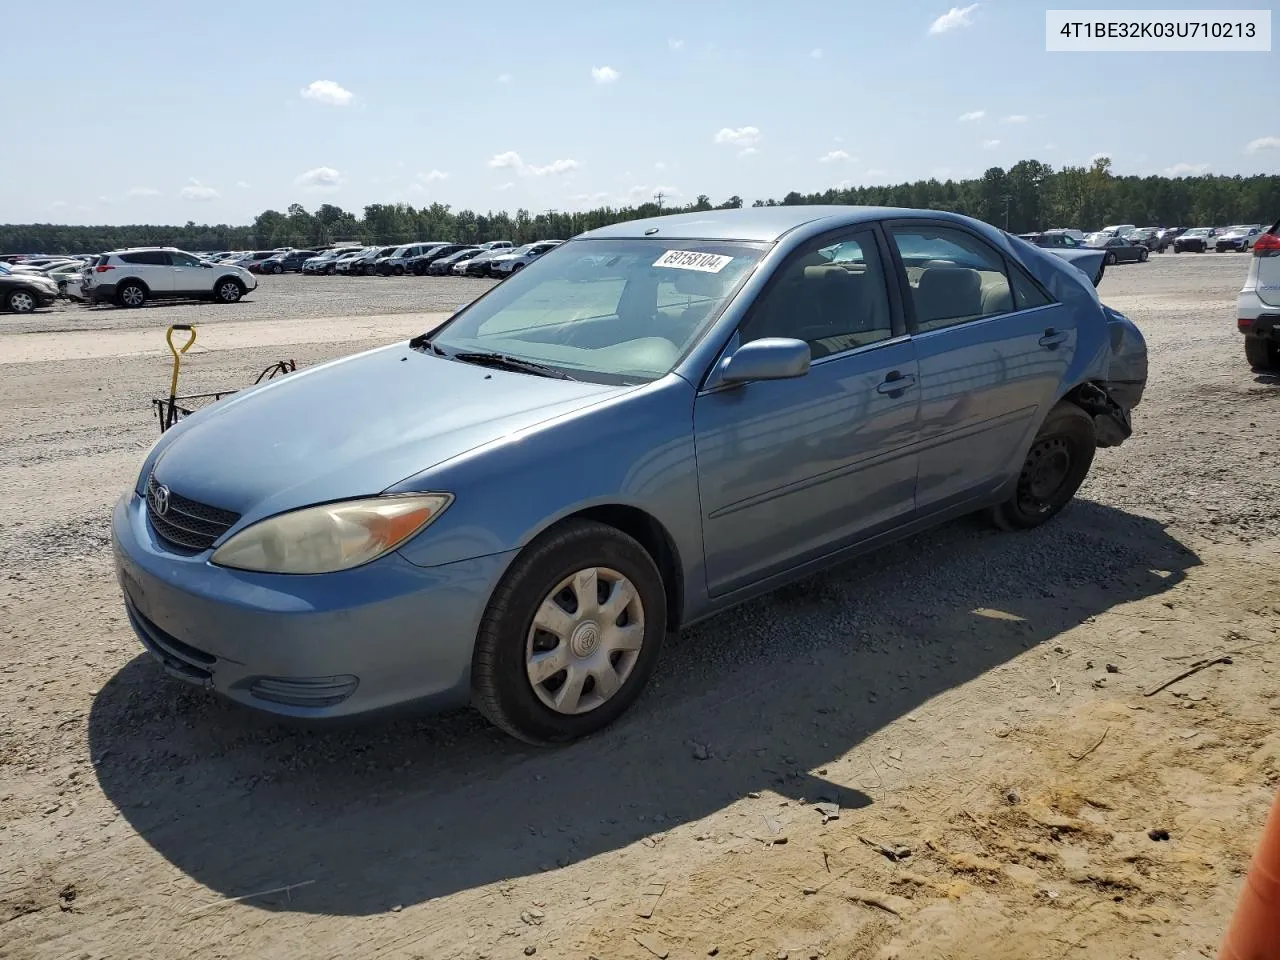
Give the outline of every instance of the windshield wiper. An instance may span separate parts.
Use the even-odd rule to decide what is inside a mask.
[[[494,368],[529,373],[546,377],[565,380],[575,380],[572,376],[552,366],[496,352],[464,352],[453,353],[452,358],[456,360]]]
[[[413,338],[409,341],[408,346],[412,349],[426,349],[438,356],[447,356],[446,352],[440,347],[433,342],[429,334],[425,333]]]

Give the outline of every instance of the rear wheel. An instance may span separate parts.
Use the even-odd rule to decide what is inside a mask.
[[[1146,262],[1149,257],[1149,251],[1145,248],[1139,251],[1139,262]]]
[[[661,575],[651,556],[634,540],[611,526],[577,519],[561,525],[534,542],[518,557],[492,596],[478,633],[472,669],[473,700],[484,715],[504,731],[533,744],[572,741],[600,730],[621,715],[639,695],[655,668],[666,630],[666,596]]]
[[[1263,371],[1271,371],[1280,370],[1280,345],[1272,341],[1265,340],[1259,337],[1245,336],[1245,355],[1248,362],[1253,368]]]
[[[141,284],[131,281],[118,288],[116,294],[119,305],[128,308],[134,308],[141,307],[147,299],[147,291]]]
[[[1117,262],[1115,253],[1109,252],[1104,256],[1104,266],[1112,266]]]
[[[278,264],[274,264],[271,268],[271,273],[278,275],[283,272],[282,266]]]
[[[1052,409],[1039,430],[1024,461],[1013,495],[992,509],[991,516],[996,525],[1005,530],[1027,529],[1040,525],[1059,513],[1074,496],[1090,470],[1096,447],[1096,435],[1093,419],[1082,409],[1064,400]]]
[[[6,298],[7,308],[16,313],[32,313],[36,307],[36,298],[29,290],[12,290]]]

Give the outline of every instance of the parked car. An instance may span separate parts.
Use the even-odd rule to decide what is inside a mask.
[[[1186,230],[1173,240],[1174,253],[1189,252],[1203,253],[1212,248],[1216,238],[1217,230],[1212,227],[1197,227]]]
[[[1280,371],[1280,219],[1254,238],[1252,245],[1253,254],[1244,285],[1238,297],[1237,312],[1237,327],[1245,338],[1245,353],[1247,361],[1256,369],[1271,372]]]
[[[1082,245],[1087,235],[1085,232],[1072,228],[1052,228],[1044,231],[1047,234],[1064,234],[1070,237],[1078,243]]]
[[[406,262],[406,271],[419,276],[426,274],[431,264],[437,260],[468,248],[465,244],[446,243],[435,247],[426,252],[412,258]]]
[[[1067,248],[1072,249],[1084,246],[1083,242],[1077,240],[1069,234],[1062,232],[1034,232],[1018,235],[1023,239],[1038,246],[1046,248]]]
[[[564,241],[548,240],[531,243],[493,257],[484,265],[488,276],[504,277],[520,270],[527,266],[535,260],[549,252]]]
[[[398,247],[389,254],[378,258],[374,264],[375,272],[381,275],[391,275],[400,276],[405,274],[408,262],[413,258],[428,252],[438,247],[445,246],[440,242],[419,242]]]
[[[84,267],[82,289],[84,297],[95,302],[107,302],[135,309],[151,299],[200,298],[226,304],[235,303],[257,286],[257,278],[248,270],[234,264],[216,264],[172,247],[144,247],[115,251],[99,256],[93,265]]]
[[[352,265],[356,260],[375,253],[382,248],[372,247],[363,247],[338,257],[334,262],[332,272],[336,274],[350,274]]]
[[[1177,227],[1169,227],[1158,230],[1154,252],[1163,253],[1172,246],[1177,237],[1183,232],[1183,228]]]
[[[1099,232],[1115,236],[1125,237],[1131,232],[1137,229],[1136,225],[1130,224],[1121,224],[1119,225],[1104,226]]]
[[[276,255],[277,251],[271,250],[262,250],[242,253],[239,257],[226,261],[232,265],[244,268],[250,270],[259,263]]]
[[[488,275],[489,267],[494,259],[507,253],[508,248],[492,248],[488,250],[482,250],[473,256],[454,265],[451,272],[457,276],[481,277]]]
[[[567,741],[593,733],[616,719],[642,694],[668,633],[861,552],[975,510],[1007,529],[1035,528],[1072,501],[1099,448],[1123,443],[1146,383],[1146,346],[1136,325],[1101,303],[1087,276],[1058,257],[959,214],[835,206],[778,207],[683,214],[614,224],[562,244],[425,334],[246,390],[185,417],[161,436],[112,514],[112,546],[127,617],[142,643],[170,675],[266,712],[314,718],[359,714],[409,701],[442,709],[472,703],[502,729],[531,742]]]
[[[40,307],[52,306],[58,296],[58,287],[55,281],[41,274],[35,273],[29,274],[15,273],[8,264],[0,264],[0,308],[17,313],[29,313]]]
[[[1230,228],[1215,238],[1215,250],[1219,252],[1232,251],[1246,253],[1251,249],[1256,240],[1263,232],[1261,225],[1238,225]]]
[[[1154,252],[1159,243],[1159,229],[1152,227],[1144,227],[1133,230],[1124,237],[1132,244],[1144,246],[1150,252]]]
[[[1092,235],[1088,238],[1087,246],[1105,251],[1104,265],[1108,267],[1117,263],[1138,262],[1146,262],[1149,257],[1149,251],[1144,245],[1131,243],[1127,238],[1100,232]]]
[[[364,249],[360,247],[342,247],[331,249],[305,261],[302,270],[303,274],[331,275],[335,273],[335,266],[338,259]]]
[[[375,264],[379,258],[390,256],[398,248],[394,246],[383,246],[381,247],[371,247],[367,251],[352,258],[347,264],[347,269],[343,271],[340,263],[338,269],[339,273],[345,272],[351,276],[372,275],[375,271]]]
[[[504,240],[495,240],[477,244],[481,249],[486,251],[504,249],[511,249],[515,246],[512,241]]]
[[[447,275],[451,273],[454,265],[463,260],[468,259],[482,252],[479,247],[471,246],[460,249],[449,255],[432,261],[426,270],[429,275]]]
[[[300,272],[305,262],[317,255],[315,250],[292,250],[285,253],[280,253],[260,262],[254,272],[266,274],[280,274],[288,272]]]

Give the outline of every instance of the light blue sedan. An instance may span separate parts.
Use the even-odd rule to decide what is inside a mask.
[[[602,728],[629,708],[652,676],[666,634],[755,595],[962,514],[984,510],[1004,529],[1033,528],[1062,510],[1086,476],[1097,448],[1124,442],[1146,383],[1146,347],[1136,326],[1102,304],[1085,270],[987,225],[955,214],[900,209],[799,206],[694,213],[616,224],[570,240],[495,287],[429,334],[308,369],[226,398],[164,432],[113,515],[114,554],[128,616],[141,641],[170,674],[265,711],[310,718],[349,715],[413,702],[438,709],[472,703],[501,728],[532,743],[571,740]]]

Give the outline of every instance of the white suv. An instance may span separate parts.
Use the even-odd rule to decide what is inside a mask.
[[[1280,371],[1280,220],[1252,240],[1253,256],[1244,285],[1238,297],[1237,312],[1237,328],[1244,335],[1246,360],[1257,370],[1271,372]]]
[[[82,289],[83,298],[92,302],[109,302],[125,307],[141,307],[148,299],[209,299],[222,303],[235,303],[257,286],[256,277],[244,268],[223,263],[213,263],[172,247],[145,247],[115,251],[99,256],[84,269]]]

